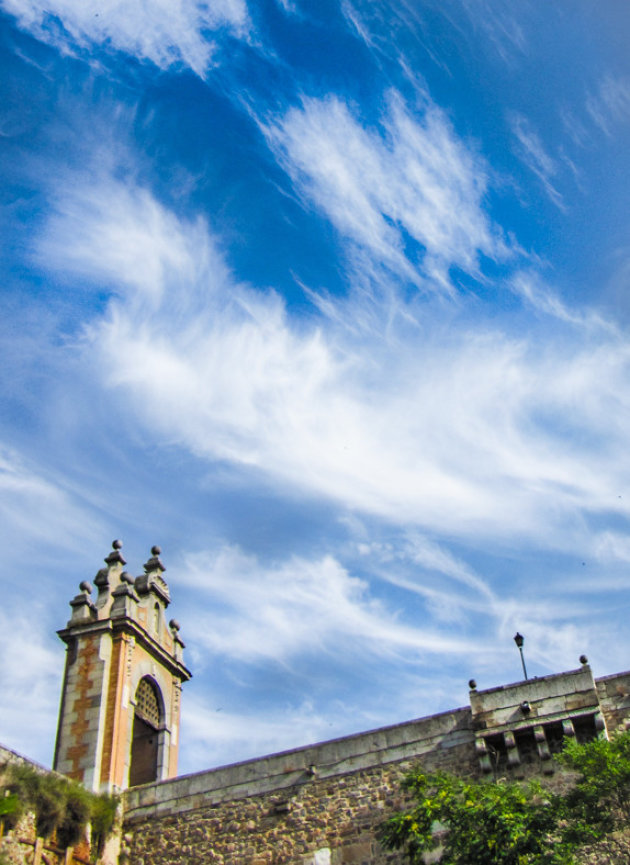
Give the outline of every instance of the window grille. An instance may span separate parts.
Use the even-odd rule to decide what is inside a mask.
[[[136,705],[135,712],[145,721],[155,728],[158,728],[160,723],[160,709],[159,700],[156,688],[148,678],[143,678],[139,684],[136,693]]]

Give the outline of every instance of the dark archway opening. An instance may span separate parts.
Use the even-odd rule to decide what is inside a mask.
[[[160,729],[162,719],[161,700],[157,687],[151,679],[145,677],[140,681],[136,694],[136,703],[133,726],[129,783],[130,787],[153,782],[158,780],[158,752]]]

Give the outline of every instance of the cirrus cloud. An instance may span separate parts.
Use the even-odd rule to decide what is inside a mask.
[[[295,488],[387,520],[463,538],[537,538],[538,543],[569,550],[582,535],[584,518],[607,509],[626,515],[625,503],[614,492],[629,472],[624,453],[630,422],[629,351],[612,329],[597,327],[562,307],[565,334],[541,348],[535,336],[515,335],[449,314],[442,325],[435,313],[428,328],[416,308],[409,308],[410,319],[383,338],[361,339],[333,320],[296,325],[278,295],[239,284],[228,271],[218,242],[201,219],[189,223],[174,216],[145,189],[104,176],[97,184],[66,180],[39,251],[40,259],[61,271],[117,286],[104,316],[94,319],[87,333],[91,350],[108,385],[120,389],[147,425],[165,440],[178,443],[204,460],[225,460],[264,472],[280,488]],[[386,298],[380,302],[382,318],[389,317]],[[121,234],[135,242],[120,243]]]
[[[83,0],[79,3],[69,0],[26,0],[2,0],[1,6],[17,20],[20,27],[65,53],[81,52],[95,45],[108,46],[148,61],[163,69],[176,65],[187,66],[202,77],[212,60],[215,49],[212,35],[223,29],[240,38],[247,37],[250,26],[245,0],[219,0],[210,4],[196,0],[154,0],[150,3],[145,0]]]
[[[502,260],[510,253],[499,229],[490,222],[482,206],[488,183],[488,172],[484,161],[457,138],[445,114],[424,93],[424,104],[414,112],[405,106],[399,94],[393,91],[388,94],[380,128],[365,128],[344,101],[335,96],[322,99],[304,98],[300,107],[290,108],[280,120],[260,123],[269,144],[301,194],[325,213],[337,230],[355,246],[351,254],[357,269],[367,274],[384,265],[396,276],[426,289],[452,290],[448,272],[453,266],[478,275],[480,255]]]

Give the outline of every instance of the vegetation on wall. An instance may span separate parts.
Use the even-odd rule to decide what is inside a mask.
[[[579,847],[602,838],[608,833],[630,823],[630,733],[620,733],[610,740],[598,739],[584,744],[571,741],[557,759],[575,775],[573,784],[566,793],[552,793],[541,786],[539,782],[479,781],[464,779],[445,773],[425,774],[418,769],[405,777],[403,786],[414,802],[409,809],[390,818],[381,828],[381,838],[386,848],[402,850],[410,863],[423,863],[425,854],[433,851],[442,865],[574,865]]]
[[[96,852],[100,850],[114,824],[118,803],[118,797],[103,794],[97,795],[88,791],[80,784],[56,774],[41,772],[26,764],[8,766],[3,785],[5,799],[0,798],[1,803],[10,803],[4,814],[0,805],[0,819],[13,826],[25,812],[33,812],[35,819],[35,827],[38,836],[48,838],[55,833],[57,842],[62,849],[75,844],[84,836],[88,823],[92,829],[92,847]]]

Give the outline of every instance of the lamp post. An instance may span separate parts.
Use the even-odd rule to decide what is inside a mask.
[[[529,679],[528,678],[523,652],[524,637],[518,631],[514,637],[515,643],[519,650],[525,680]]]

